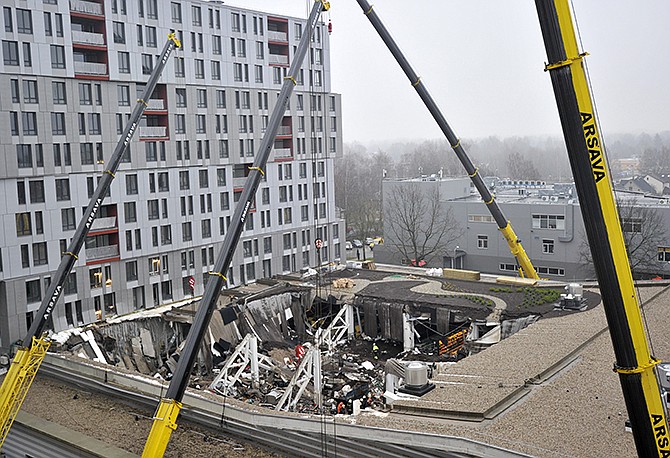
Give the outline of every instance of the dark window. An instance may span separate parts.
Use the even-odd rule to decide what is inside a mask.
[[[3,59],[5,65],[14,66],[18,66],[19,64],[18,46],[18,42],[14,41],[9,41],[3,40]]]

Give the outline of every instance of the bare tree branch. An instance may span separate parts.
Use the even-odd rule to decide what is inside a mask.
[[[437,256],[447,252],[448,247],[462,234],[462,230],[449,211],[443,208],[440,201],[439,187],[435,186],[432,190],[427,192],[414,183],[405,183],[393,187],[386,197],[385,227],[391,236],[386,239],[405,260],[425,261],[428,263]]]

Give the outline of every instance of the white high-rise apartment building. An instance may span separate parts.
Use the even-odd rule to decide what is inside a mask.
[[[226,6],[222,2],[145,0],[7,0],[2,2],[0,89],[0,198],[0,348],[6,348],[23,337],[55,271],[111,153],[172,28],[184,46],[172,54],[145,111],[142,121],[75,265],[52,319],[55,331],[201,294],[226,232],[233,211],[305,25],[305,20]],[[336,260],[344,255],[344,224],[334,206],[333,159],[342,152],[340,95],[330,93],[329,36],[323,23],[317,29],[274,144],[272,155],[227,277],[231,286],[317,264],[314,239],[324,240],[319,261]]]

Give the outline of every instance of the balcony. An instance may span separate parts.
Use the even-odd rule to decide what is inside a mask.
[[[140,126],[139,131],[139,136],[143,138],[163,138],[167,137],[166,130],[168,129],[164,126]]]
[[[91,226],[90,231],[91,232],[104,231],[117,228],[117,216],[111,216],[109,217],[99,217],[94,220]]]
[[[163,99],[150,99],[148,102],[146,110],[151,111],[165,111],[165,103]]]
[[[112,245],[108,246],[99,247],[91,248],[85,248],[86,257],[88,262],[98,260],[114,258],[119,257],[119,249],[118,245]]]
[[[279,125],[276,135],[279,136],[288,136],[292,135],[292,127],[290,126],[281,125],[280,127]]]
[[[274,54],[269,54],[268,56],[270,65],[274,64],[277,65],[288,65],[288,56],[284,55]]]
[[[103,34],[89,32],[78,31],[74,30],[72,32],[72,42],[75,44],[81,44],[97,46],[105,46],[105,42]]]
[[[282,42],[286,42],[288,41],[288,37],[286,32],[278,31],[268,31],[268,40],[271,41]]]
[[[96,3],[80,0],[70,0],[69,4],[70,6],[70,11],[80,13],[97,16],[104,16],[102,5],[98,3]]]
[[[98,75],[107,75],[107,64],[103,63],[89,62],[74,61],[74,66],[75,74]]]
[[[275,160],[281,160],[292,159],[293,156],[291,148],[273,148],[272,151],[274,159]]]

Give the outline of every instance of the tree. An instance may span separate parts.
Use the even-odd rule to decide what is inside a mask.
[[[390,244],[405,260],[414,260],[418,263],[423,260],[429,263],[435,257],[447,252],[448,247],[462,234],[462,229],[452,216],[451,211],[444,208],[440,203],[439,181],[435,182],[422,182],[423,187],[416,183],[396,183],[385,196],[385,243]]]
[[[383,153],[377,153],[371,157],[358,149],[358,151],[350,150],[345,152],[344,156],[336,161],[335,173],[336,206],[344,209],[348,232],[353,232],[355,236],[363,239],[381,234],[381,187],[383,167],[391,162]]]
[[[664,244],[665,232],[664,220],[657,208],[642,205],[637,199],[624,200],[617,197],[617,205],[622,232],[632,273],[637,278],[647,275],[654,275],[658,269],[658,247]],[[587,239],[583,237],[583,241],[580,247],[580,257],[583,264],[587,265],[592,264],[592,258]]]
[[[507,157],[506,163],[509,175],[509,178],[516,180],[532,180],[539,179],[540,175],[532,161],[526,158],[520,152],[512,152]]]
[[[640,172],[646,174],[650,173],[655,174],[666,174],[670,173],[670,149],[666,146],[662,146],[657,148],[650,148],[645,150],[640,160],[639,167]]]

